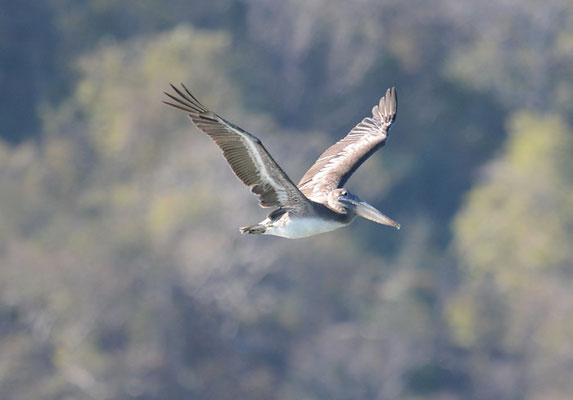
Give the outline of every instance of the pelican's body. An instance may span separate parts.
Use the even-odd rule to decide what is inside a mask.
[[[344,222],[333,220],[327,220],[315,217],[309,217],[303,216],[297,217],[295,212],[293,219],[289,213],[287,213],[280,219],[273,222],[268,218],[261,222],[261,224],[270,224],[263,234],[267,234],[292,239],[302,238],[332,231],[348,225],[354,218],[353,218],[348,222]]]
[[[262,234],[278,236],[293,239],[302,238],[332,231],[350,224],[355,219],[355,214],[349,213],[338,213],[318,203],[313,203],[310,204],[314,208],[313,212],[302,211],[297,209],[286,210],[282,209],[277,209],[264,220],[260,223],[254,226],[242,228],[242,233],[258,233],[253,230],[265,228]]]
[[[262,207],[276,207],[266,219],[255,225],[241,228],[241,233],[273,235],[293,239],[306,237],[335,230],[351,223],[357,215],[381,224],[393,226],[399,229],[398,224],[342,187],[352,174],[366,159],[386,142],[389,129],[395,119],[397,103],[395,88],[389,89],[372,110],[372,117],[366,117],[342,139],[327,149],[304,175],[296,186],[277,164],[264,147],[259,139],[205,108],[183,84],[183,91],[172,86],[178,96],[166,93],[175,103],[165,102],[188,113],[195,125],[212,138],[223,151],[224,156],[238,178],[256,194]]]

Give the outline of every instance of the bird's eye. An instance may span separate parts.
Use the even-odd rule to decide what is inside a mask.
[[[346,196],[348,194],[347,190],[343,190],[341,193],[342,196]]]

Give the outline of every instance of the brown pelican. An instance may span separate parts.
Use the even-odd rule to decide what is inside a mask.
[[[288,238],[302,238],[334,230],[350,224],[357,215],[378,223],[395,227],[399,229],[400,225],[342,187],[361,164],[386,142],[389,130],[396,116],[397,100],[395,88],[388,89],[386,93],[372,109],[372,117],[366,117],[343,138],[323,152],[315,163],[304,175],[296,186],[269,154],[259,139],[204,107],[184,84],[181,89],[171,85],[176,94],[164,93],[175,102],[163,101],[167,104],[186,112],[198,128],[212,138],[221,149],[225,158],[236,175],[258,197],[261,207],[276,207],[265,220],[258,224],[241,228],[241,233],[273,235]]]

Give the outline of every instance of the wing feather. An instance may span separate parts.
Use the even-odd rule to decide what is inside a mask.
[[[308,203],[308,200],[272,158],[259,139],[207,109],[194,96],[182,83],[182,89],[170,85],[177,95],[164,92],[173,101],[164,101],[164,103],[186,112],[198,128],[212,138],[221,149],[225,158],[236,176],[256,194],[262,207],[271,207],[292,206],[303,203]]]
[[[344,185],[357,168],[377,150],[384,145],[387,139],[389,130],[395,118],[397,109],[397,97],[395,87],[387,90],[385,96],[380,99],[378,104],[372,108],[372,117],[366,117],[358,124],[342,139],[323,152],[314,164],[304,175],[298,185],[299,189],[309,198],[319,202],[325,194]]]

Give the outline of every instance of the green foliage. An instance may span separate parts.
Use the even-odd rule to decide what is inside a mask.
[[[573,30],[573,18],[570,5],[565,2],[556,2],[549,5],[533,2],[523,3],[518,7],[512,2],[503,3],[492,1],[486,1],[475,8],[469,7],[453,7],[448,11],[453,14],[466,38],[464,45],[453,50],[449,56],[447,70],[462,84],[495,93],[504,103],[515,109],[530,107],[546,111],[558,111],[566,114],[572,111],[572,87],[569,77],[573,71],[570,59]],[[488,18],[476,17],[478,12]]]
[[[508,126],[510,133],[504,151],[491,161],[481,182],[469,193],[465,205],[454,223],[455,247],[462,264],[463,280],[456,294],[449,299],[446,314],[456,344],[474,350],[475,368],[479,368],[477,361],[484,353],[495,359],[501,368],[511,368],[514,380],[534,380],[532,386],[523,391],[533,398],[553,392],[556,384],[559,392],[569,390],[570,386],[563,378],[570,373],[569,361],[573,355],[573,349],[568,345],[573,319],[571,297],[567,294],[572,282],[573,252],[570,245],[573,241],[573,187],[571,154],[573,150],[572,131],[559,116],[521,112],[512,117]]]
[[[465,207],[456,220],[454,228],[457,234],[456,244],[459,252],[467,262],[471,271],[477,274],[491,273],[505,286],[527,284],[539,274],[570,270],[573,257],[571,246],[573,221],[573,181],[571,172],[573,168],[570,155],[573,150],[572,133],[560,118],[553,116],[539,116],[521,112],[513,117],[509,125],[510,135],[505,151],[487,170],[485,181],[471,191]],[[527,278],[526,282],[519,282],[523,278]]]

